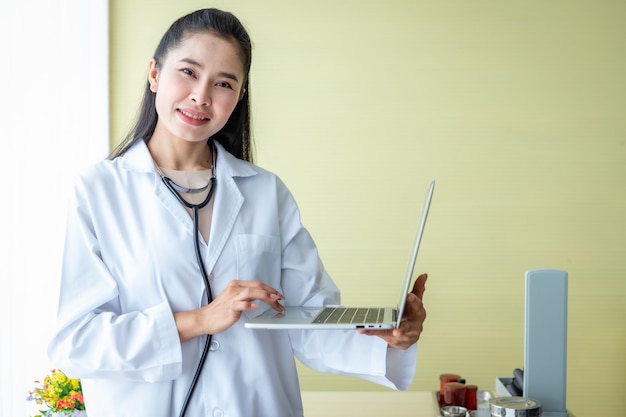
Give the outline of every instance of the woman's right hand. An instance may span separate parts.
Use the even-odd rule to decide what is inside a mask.
[[[196,310],[191,311],[174,313],[175,319],[181,342],[200,336],[209,334],[214,335],[226,330],[238,321],[244,311],[258,309],[257,300],[264,302],[277,311],[282,312],[285,308],[278,302],[285,297],[275,289],[259,281],[249,281],[233,280],[228,285],[211,303]]]

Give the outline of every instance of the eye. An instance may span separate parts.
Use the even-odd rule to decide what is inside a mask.
[[[194,76],[194,71],[188,68],[184,68],[180,71],[187,75],[192,76]]]
[[[216,83],[217,86],[225,88],[232,89],[232,87],[230,83],[223,81],[221,82]]]

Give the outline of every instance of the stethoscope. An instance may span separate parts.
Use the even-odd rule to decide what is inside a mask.
[[[207,300],[209,304],[213,301],[213,297],[207,273],[202,259],[200,250],[199,221],[199,210],[206,206],[211,200],[215,191],[216,185],[216,150],[214,145],[212,148],[212,176],[208,184],[204,187],[193,189],[180,186],[162,173],[161,178],[166,187],[171,191],[178,201],[192,211],[193,224],[194,230],[193,235],[196,260],[202,276],[207,294]],[[212,335],[208,334],[206,339],[202,354],[198,365],[179,415],[181,417],[185,415],[190,400],[196,386],[211,345]],[[198,193],[203,192],[209,187],[209,191],[205,199],[200,204],[192,204],[185,200],[180,193]]]

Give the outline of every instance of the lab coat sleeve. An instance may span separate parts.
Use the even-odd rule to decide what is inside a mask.
[[[362,335],[355,331],[324,330],[290,331],[296,357],[306,366],[319,372],[359,378],[396,390],[407,390],[414,379],[417,357],[417,343],[406,350],[401,350],[388,347],[385,341],[375,336]]]
[[[384,340],[375,336],[362,335],[356,331],[324,330],[291,330],[290,335],[295,356],[305,365],[317,371],[321,372],[361,378],[393,389],[404,390],[409,387],[414,377],[417,357],[417,346],[415,345],[406,350],[400,350],[389,348]],[[324,268],[315,244],[311,236],[301,224],[299,212],[290,194],[286,194],[282,205],[282,228],[286,237],[283,252],[282,282],[286,305],[306,305],[315,306],[341,303],[339,290]]]
[[[81,378],[108,377],[153,381],[173,379],[181,373],[182,354],[181,347],[172,312],[166,300],[142,311],[122,312],[118,296],[118,286],[101,258],[98,241],[91,217],[91,208],[82,188],[77,186],[69,206],[57,322],[57,330],[48,348],[49,357],[60,368],[70,375]]]

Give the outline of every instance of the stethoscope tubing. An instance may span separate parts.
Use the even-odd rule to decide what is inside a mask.
[[[163,182],[181,204],[191,209],[193,221],[194,229],[193,235],[196,260],[202,276],[207,294],[207,301],[209,305],[213,301],[213,297],[208,276],[202,258],[200,248],[199,223],[199,210],[207,205],[210,201],[214,193],[216,185],[215,175],[210,178],[210,189],[205,199],[200,204],[193,204],[186,201],[174,187],[171,179],[165,176],[161,176]],[[180,412],[179,417],[184,417],[198,380],[209,352],[212,339],[212,335],[210,334],[206,337],[204,346],[199,363],[186,396]]]

